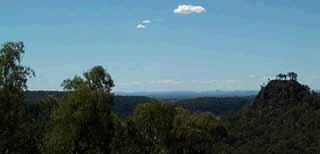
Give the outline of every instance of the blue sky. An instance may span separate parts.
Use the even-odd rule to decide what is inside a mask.
[[[148,0],[83,0],[73,1],[57,0],[53,1],[43,0],[20,1],[16,0],[3,0],[0,6],[0,42],[21,40],[25,42],[26,48],[24,64],[33,67],[38,77],[29,80],[29,88],[33,90],[60,90],[60,83],[65,79],[74,75],[82,73],[94,65],[102,65],[106,67],[116,83],[115,91],[157,91],[190,90],[200,91],[213,90],[256,90],[268,78],[282,72],[294,71],[298,73],[301,82],[309,85],[314,89],[320,89],[320,57],[320,2],[316,0],[301,1],[291,0],[169,0],[154,1]],[[178,10],[180,5],[189,5],[191,10]],[[147,19],[151,23],[146,23]]]

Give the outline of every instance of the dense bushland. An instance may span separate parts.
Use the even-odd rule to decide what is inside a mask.
[[[62,82],[62,86],[66,92],[62,94],[60,93],[38,99],[26,98],[27,82],[28,78],[34,76],[33,70],[23,65],[22,60],[24,52],[24,46],[22,42],[6,42],[0,50],[0,154],[123,154],[247,154],[311,154],[320,153],[320,96],[308,87],[296,81],[296,75],[291,72],[291,80],[282,80],[285,75],[281,74],[281,78],[271,81],[263,87],[252,103],[243,108],[239,114],[228,116],[218,116],[208,112],[201,112],[202,108],[192,102],[191,108],[196,108],[197,112],[181,108],[176,104],[148,100],[144,103],[138,103],[133,113],[121,115],[115,114],[115,110],[119,110],[127,105],[120,105],[120,109],[114,108],[116,102],[112,90],[114,84],[111,75],[101,66],[96,66],[90,69],[82,75],[73,77]],[[181,106],[188,105],[188,101],[180,102]],[[208,101],[206,99],[198,99],[199,103]]]

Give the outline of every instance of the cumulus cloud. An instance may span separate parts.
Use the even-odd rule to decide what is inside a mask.
[[[186,5],[179,5],[174,11],[174,13],[179,14],[189,14],[196,13],[200,14],[198,13],[202,13],[206,12],[206,9],[202,6]]]
[[[147,27],[147,26],[143,24],[139,24],[135,27],[138,29],[146,29]]]

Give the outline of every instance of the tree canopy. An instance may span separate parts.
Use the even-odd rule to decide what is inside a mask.
[[[21,42],[6,42],[0,50],[0,153],[7,154],[11,154],[28,152],[34,148],[32,142],[31,122],[25,110],[23,102],[23,91],[27,89],[27,79],[35,73],[28,67],[23,66],[21,63],[24,52],[24,44]]]
[[[65,90],[76,90],[82,88],[89,88],[93,90],[101,90],[110,93],[112,88],[113,86],[114,88],[114,83],[112,79],[110,74],[101,66],[95,66],[88,71],[83,74],[84,78],[80,77],[81,76],[76,76],[71,79],[67,79],[63,81],[62,86]]]
[[[113,126],[111,110],[113,100],[113,96],[111,93],[111,87],[114,85],[110,75],[101,67],[97,65],[84,74],[84,78],[77,76],[72,79],[65,80],[63,83],[64,89],[73,90],[70,94],[63,99],[62,103],[53,114],[53,119],[52,126],[50,127],[45,139],[45,148],[43,149],[44,153],[48,154],[52,153],[53,154],[67,153],[74,154],[89,154],[94,153],[109,154],[110,152],[109,144],[112,140]]]

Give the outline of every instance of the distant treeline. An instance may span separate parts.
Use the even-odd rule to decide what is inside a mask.
[[[172,102],[170,104],[190,110],[195,111],[210,112],[219,115],[235,113],[239,112],[241,108],[247,105],[252,101],[254,97],[203,97],[191,99],[183,99]],[[148,102],[163,102],[163,100],[153,99],[148,97],[142,96],[114,96],[113,109],[115,113],[122,117],[126,117],[132,114],[137,105]],[[63,97],[68,95],[68,92],[62,91],[26,91],[26,101],[31,109],[32,105],[48,97],[52,97],[58,99],[62,99]]]
[[[122,92],[116,93],[117,95],[136,96],[145,96],[149,97],[163,100],[167,100],[171,101],[172,100],[191,99],[202,97],[239,97],[256,96],[258,92],[259,91],[225,91],[217,90],[215,91],[204,91],[200,92],[190,91],[169,91],[149,92]]]
[[[248,105],[253,101],[254,97],[255,96],[249,97],[250,96],[246,97],[207,97],[190,99],[180,100],[173,103],[175,106],[184,108],[192,111],[196,111],[209,112],[213,113],[216,115],[232,114],[237,113],[244,107]]]

